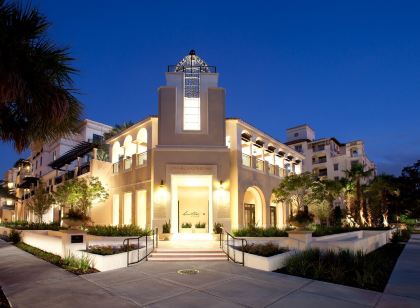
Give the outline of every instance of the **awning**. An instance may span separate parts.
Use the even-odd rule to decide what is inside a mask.
[[[275,147],[270,145],[270,146],[267,147],[268,151],[272,153],[273,152],[277,149]]]
[[[241,135],[241,139],[247,142],[249,142],[251,139],[251,135],[245,132],[244,131]]]
[[[85,141],[80,143],[76,146],[49,164],[50,167],[56,170],[59,169],[68,164],[70,164],[74,161],[77,160],[78,157],[82,157],[90,152],[95,148],[101,147],[99,143],[91,142],[87,142]]]

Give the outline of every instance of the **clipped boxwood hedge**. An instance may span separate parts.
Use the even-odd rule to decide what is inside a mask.
[[[121,237],[128,236],[126,237],[133,236],[143,236],[151,234],[151,230],[147,229],[143,229],[137,226],[133,225],[112,226],[100,225],[93,226],[87,227],[87,234],[99,236]]]

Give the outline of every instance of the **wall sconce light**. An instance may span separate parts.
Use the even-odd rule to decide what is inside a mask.
[[[164,204],[167,202],[168,198],[168,192],[165,185],[163,180],[161,180],[159,187],[155,194],[155,200],[157,204]]]
[[[226,205],[229,203],[230,195],[228,191],[224,189],[223,181],[221,181],[220,180],[218,190],[217,188],[214,194],[214,195],[216,203],[220,205]]]

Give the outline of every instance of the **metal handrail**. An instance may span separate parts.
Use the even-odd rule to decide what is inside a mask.
[[[219,236],[219,243],[220,247],[222,250],[227,256],[227,261],[231,260],[235,263],[242,264],[242,266],[244,266],[245,260],[245,253],[244,248],[247,244],[247,240],[245,239],[236,237],[231,234],[222,227],[221,226],[222,231]],[[237,241],[241,241],[242,261],[242,262],[236,260],[236,250],[233,245],[233,258],[230,254],[229,247],[229,236],[231,239],[233,244]],[[223,237],[223,233],[227,234],[226,235],[226,251],[224,250]]]
[[[156,233],[155,230],[151,230],[152,242],[152,248],[149,252],[148,249],[148,239],[150,235],[146,235],[137,237],[132,237],[124,239],[123,244],[126,248],[127,256],[127,267],[132,264],[135,264],[140,262],[144,260],[144,259],[148,260],[148,256],[154,251],[154,249],[158,247],[158,230],[156,227]],[[132,262],[130,262],[130,240],[137,240],[137,260]],[[140,258],[140,240],[145,237],[145,247],[146,253],[144,257]],[[156,236],[156,241],[155,239]]]

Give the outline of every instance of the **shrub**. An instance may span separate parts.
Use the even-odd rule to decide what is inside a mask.
[[[187,223],[182,223],[181,227],[184,228],[191,228],[192,227],[192,223],[186,222]]]
[[[369,231],[370,230],[389,230],[389,227],[360,227],[360,228],[344,226],[324,226],[316,225],[313,230],[313,236],[316,237],[329,235],[356,231],[365,230]]]
[[[151,231],[147,229],[143,229],[138,227],[134,225],[112,226],[98,225],[94,225],[96,226],[91,226],[87,227],[87,233],[91,235],[102,236],[109,236],[113,237],[122,236],[141,236],[150,235]]]
[[[313,215],[305,211],[300,211],[292,217],[290,217],[289,221],[291,224],[301,228],[306,226],[313,222]]]
[[[287,237],[288,235],[285,229],[281,229],[274,227],[265,228],[252,226],[247,227],[249,228],[244,228],[232,231],[234,236],[245,237]]]
[[[34,247],[26,244],[22,242],[20,242],[15,245],[19,248],[46,261],[59,266],[62,264],[62,260],[60,256],[50,253],[44,251]]]
[[[13,242],[15,244],[19,243],[21,240],[20,232],[15,230],[16,229],[12,229],[10,232],[8,238],[9,236],[9,241]]]
[[[93,268],[93,262],[91,257],[85,254],[84,254],[79,258],[76,257],[72,254],[70,254],[63,259],[62,258],[62,263],[64,267],[73,272],[80,273],[84,273],[89,272],[90,269]]]
[[[330,251],[321,251],[317,249],[311,249],[294,254],[287,259],[285,267],[279,271],[283,273],[314,279],[378,291],[383,292],[393,268],[399,256],[403,249],[403,245],[395,244],[388,244],[368,254],[360,252],[354,253],[347,250],[342,250],[338,252]]]
[[[392,235],[391,240],[392,243],[406,242],[410,239],[411,235],[409,231],[408,230],[404,230],[398,229],[400,230],[396,230]]]
[[[170,219],[169,222],[165,222],[165,224],[163,224],[162,229],[163,233],[170,233],[171,226]]]
[[[267,242],[269,243],[261,244],[248,244],[243,247],[244,252],[260,256],[267,257],[273,256],[279,254],[280,254],[285,252],[289,250],[286,248],[279,247],[272,243],[273,242]],[[242,251],[242,247],[240,247],[241,252]]]
[[[34,223],[26,221],[15,221],[13,222],[4,222],[0,224],[1,225],[5,227],[22,230],[53,230],[57,231],[61,229],[60,228],[59,224],[54,222],[52,223]]]
[[[213,232],[217,234],[222,234],[223,230],[223,224],[222,224],[218,222],[216,222],[215,224],[214,222]]]
[[[206,224],[205,223],[201,223],[199,222],[195,224],[195,228],[205,228]]]
[[[113,246],[109,245],[105,246],[101,246],[97,245],[89,246],[87,252],[94,254],[103,255],[111,255],[120,253],[127,252],[127,248],[130,251],[138,249],[137,245],[132,244],[127,247],[127,245]],[[143,247],[138,247],[141,248]]]

